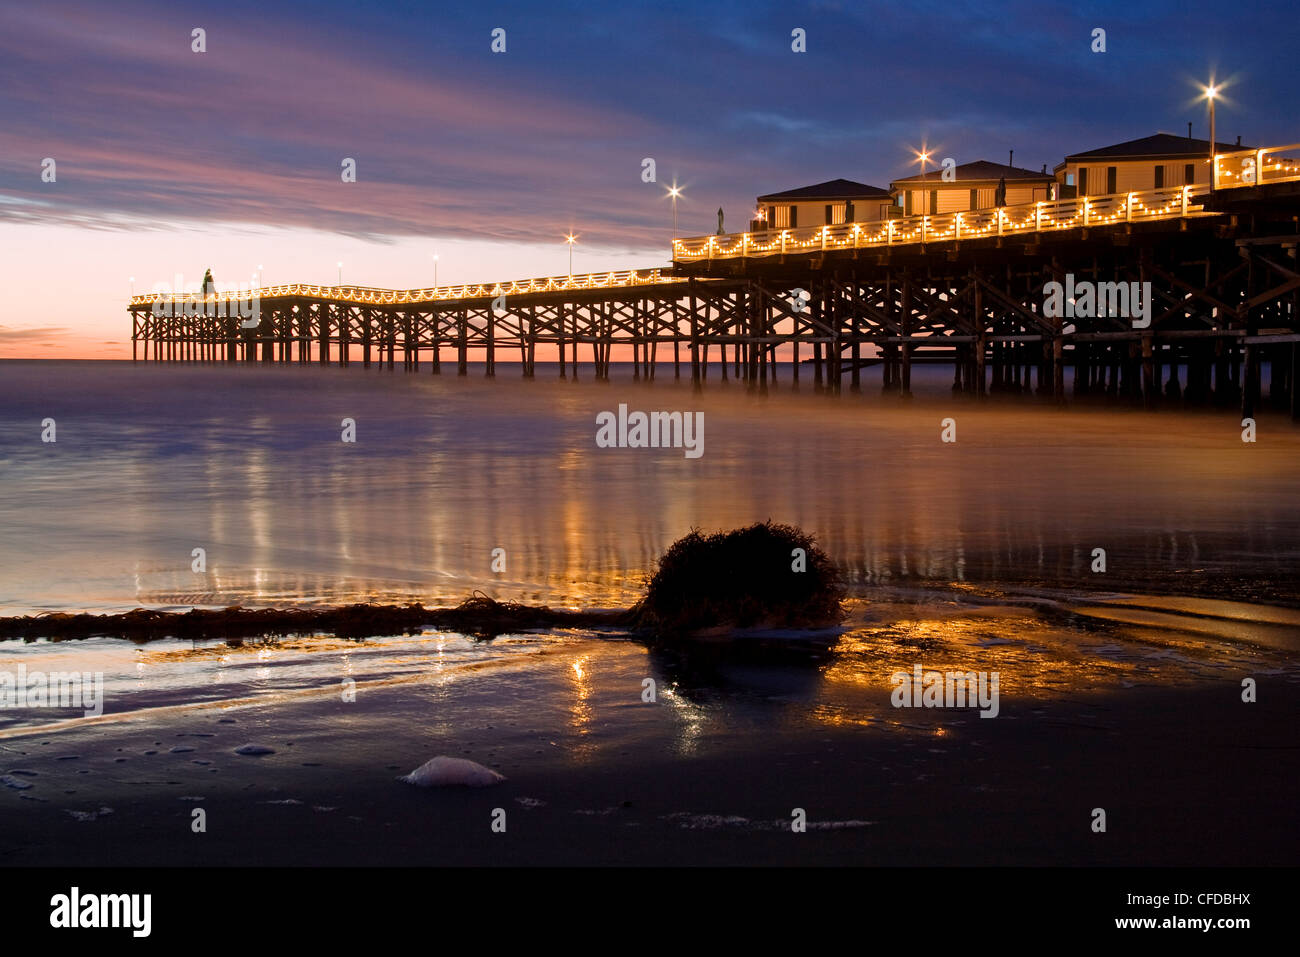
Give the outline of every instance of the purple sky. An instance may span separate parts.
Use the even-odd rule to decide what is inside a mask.
[[[672,216],[663,189],[674,177],[686,187],[679,210],[680,234],[712,232],[721,205],[730,228],[743,228],[756,195],[842,176],[878,185],[915,171],[910,150],[925,141],[942,157],[1004,161],[1014,147],[1018,166],[1054,165],[1066,153],[1164,131],[1208,133],[1194,83],[1212,73],[1231,82],[1219,112],[1220,139],[1275,144],[1300,140],[1293,108],[1300,18],[1286,4],[1105,3],[1066,7],[1045,3],[575,4],[480,3],[442,12],[417,4],[53,3],[0,7],[0,239],[6,251],[6,310],[0,317],[0,354],[108,354],[123,337],[128,274],[142,292],[179,271],[196,280],[210,264],[218,277],[244,283],[262,259],[275,259],[273,280],[329,281],[345,259],[348,281],[371,285],[432,283],[430,249],[439,249],[443,283],[565,272],[564,232],[582,236],[575,270],[657,266],[666,260]],[[87,300],[79,315],[29,315],[51,281]],[[343,158],[356,159],[358,182],[340,181]],[[1089,49],[1094,27],[1108,31],[1105,54]],[[506,53],[491,53],[491,30],[506,29]],[[640,179],[644,157],[656,159],[658,183]],[[207,53],[191,52],[193,28],[206,30]],[[45,156],[57,161],[57,182],[40,181]],[[807,31],[807,53],[790,50],[794,28]],[[261,246],[249,234],[273,227]]]

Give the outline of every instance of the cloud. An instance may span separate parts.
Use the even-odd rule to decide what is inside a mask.
[[[642,114],[546,94],[506,70],[463,72],[453,67],[415,74],[392,61],[335,48],[330,36],[299,35],[290,46],[276,30],[209,31],[211,54],[196,55],[180,42],[176,15],[136,19],[129,33],[116,18],[95,30],[32,9],[15,14],[0,51],[13,74],[42,77],[11,95],[0,137],[0,184],[7,194],[0,216],[10,220],[112,227],[115,215],[201,218],[321,228],[357,235],[451,231],[488,238],[524,240],[566,229],[574,222],[597,224],[588,231],[612,238],[628,229],[644,238],[655,211],[650,188],[634,193],[647,143],[667,136]],[[40,182],[40,160],[47,155],[57,160],[57,182]],[[340,173],[344,157],[357,161],[357,183],[343,183]]]
[[[804,134],[821,128],[821,124],[807,118],[790,117],[775,113],[750,110],[733,115],[733,122],[738,125],[764,128],[784,134]]]
[[[209,5],[128,1],[108,8],[80,3],[5,5],[0,18],[0,220],[124,230],[133,221],[277,224],[363,237],[435,235],[538,242],[579,227],[590,244],[666,245],[668,219],[661,185],[675,175],[691,186],[678,210],[683,233],[711,231],[715,208],[746,209],[759,192],[843,176],[880,185],[914,171],[906,148],[926,138],[956,158],[1002,159],[1012,147],[1025,165],[1053,164],[1070,151],[1204,120],[1185,100],[1181,71],[1194,70],[1206,42],[1198,12],[1220,15],[1207,0],[1112,3],[1087,14],[1021,0],[951,5],[940,22],[926,6],[817,3],[797,8],[766,2],[654,6],[508,3],[492,8],[509,30],[509,53],[494,56],[480,8],[450,8],[431,16],[386,3],[264,6],[245,0]],[[1249,63],[1253,72],[1232,122],[1261,143],[1292,140],[1288,34],[1268,26],[1287,8],[1260,0],[1260,15],[1234,21],[1229,68]],[[1096,16],[1108,24],[1111,53],[1092,55],[1087,42]],[[188,37],[196,22],[207,29],[209,53],[193,54]],[[788,34],[794,25],[808,29],[808,53],[791,53]],[[40,162],[47,155],[58,162],[57,183],[41,183]],[[656,158],[660,183],[640,182],[641,160]],[[339,175],[343,157],[357,160],[358,183],[344,184]]]
[[[0,342],[13,343],[27,343],[33,340],[50,336],[65,336],[69,334],[69,330],[65,327],[57,327],[49,326],[25,328],[0,325]],[[53,343],[44,342],[39,345],[53,345]]]

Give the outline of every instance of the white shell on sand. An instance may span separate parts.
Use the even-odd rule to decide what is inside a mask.
[[[249,743],[235,749],[234,753],[242,755],[260,756],[265,755],[274,754],[275,750],[267,746]]]
[[[438,756],[428,761],[409,774],[398,778],[404,782],[423,787],[485,787],[494,785],[506,780],[504,776],[478,763],[465,759],[442,756]]]

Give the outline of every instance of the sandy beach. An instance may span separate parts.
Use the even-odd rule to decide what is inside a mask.
[[[885,691],[811,705],[833,711],[818,723],[803,712],[826,663],[743,663],[720,673],[695,661],[713,683],[683,684],[651,704],[640,699],[648,652],[630,641],[571,638],[528,659],[459,676],[453,690],[426,680],[364,683],[351,704],[330,692],[301,694],[266,703],[196,706],[1,738],[0,851],[11,865],[664,865],[823,864],[846,865],[1283,865],[1294,861],[1300,842],[1293,820],[1300,706],[1285,677],[1261,678],[1258,703],[1244,704],[1235,680],[1024,697],[1003,693],[998,719],[984,721],[976,710],[892,710]],[[469,758],[506,774],[507,782],[483,789],[421,789],[395,780],[436,754]],[[1091,811],[1107,810],[1107,833],[1093,833]],[[274,751],[257,757],[234,753],[249,742]],[[807,831],[792,832],[794,808],[806,811]],[[191,831],[196,808],[206,814],[206,833]],[[491,829],[497,808],[505,809],[505,834]]]

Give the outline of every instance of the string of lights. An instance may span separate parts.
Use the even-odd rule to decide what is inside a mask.
[[[1053,231],[1126,222],[1215,215],[1193,201],[1210,193],[1209,185],[1176,187],[1028,204],[997,209],[906,216],[869,224],[859,223],[678,239],[673,240],[673,261],[737,258],[784,254],[818,249],[835,250],[978,238],[1038,231]],[[1255,161],[1260,183],[1300,179],[1300,160],[1274,154],[1300,149],[1300,144],[1221,155],[1216,158],[1214,178],[1218,189],[1255,185],[1256,177],[1243,166],[1237,171],[1225,168],[1220,161],[1231,158]]]
[[[198,294],[151,293],[130,297],[131,306],[150,305],[156,302],[210,302],[243,301],[255,296],[261,299],[281,297],[309,297],[372,305],[411,304],[449,300],[481,299],[530,293],[552,292],[659,284],[682,281],[680,277],[662,275],[660,269],[611,271],[600,273],[499,282],[399,290],[354,286],[335,286],[311,284],[284,284],[255,289],[215,292],[202,296]]]

